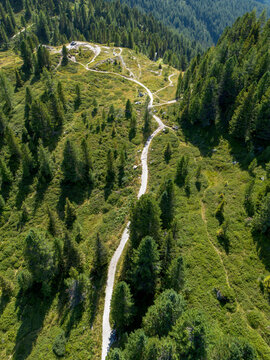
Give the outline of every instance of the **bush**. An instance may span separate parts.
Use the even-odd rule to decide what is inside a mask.
[[[66,347],[66,340],[65,336],[64,331],[60,331],[62,332],[57,336],[53,345],[53,352],[59,357],[61,357],[65,355]]]

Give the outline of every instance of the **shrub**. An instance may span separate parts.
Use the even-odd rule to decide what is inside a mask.
[[[53,351],[57,356],[61,357],[65,355],[66,347],[66,340],[65,336],[64,331],[60,331],[62,332],[57,336],[53,345]]]

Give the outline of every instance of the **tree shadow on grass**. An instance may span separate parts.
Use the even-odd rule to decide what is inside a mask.
[[[0,299],[0,316],[2,315],[7,305],[10,300],[10,296],[8,295],[2,295]]]
[[[214,148],[217,147],[220,141],[220,133],[214,124],[204,128],[200,125],[193,125],[182,123],[181,126],[183,133],[185,137],[185,140],[191,143],[199,149],[201,156],[206,157],[211,157],[213,153]]]
[[[88,185],[79,182],[75,184],[73,184],[61,183],[61,194],[60,194],[57,206],[57,211],[60,219],[64,220],[64,211],[66,200],[67,197],[71,202],[76,204],[78,205],[82,204],[86,197],[90,196],[92,189],[92,187]]]
[[[22,178],[21,180],[18,187],[18,191],[16,197],[16,206],[19,210],[20,209],[23,202],[29,193],[30,191],[30,187],[33,183],[33,175],[32,177],[24,178],[26,179]]]
[[[99,303],[101,296],[101,291],[103,286],[106,281],[107,277],[107,266],[104,272],[103,270],[103,272],[102,276],[97,277],[93,278],[91,282],[92,288],[90,292],[90,297],[89,295],[90,300],[89,315],[90,327],[92,327],[96,316],[99,305]]]
[[[38,208],[42,202],[44,198],[44,196],[48,188],[49,184],[49,182],[46,182],[38,181],[37,186],[36,192],[35,196],[34,209],[33,213],[35,214]]]
[[[35,342],[42,328],[45,317],[49,310],[51,306],[55,293],[55,292],[48,298],[43,297],[40,292],[41,288],[40,284],[36,284],[31,290],[24,294],[20,291],[18,294],[16,302],[17,314],[18,318],[21,322],[20,328],[18,330],[16,337],[16,346],[15,344],[13,359],[16,360],[23,360],[28,358],[32,351]]]

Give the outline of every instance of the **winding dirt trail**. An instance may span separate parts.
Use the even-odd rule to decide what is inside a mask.
[[[110,346],[112,331],[110,324],[110,307],[114,284],[117,265],[126,244],[129,238],[129,228],[130,222],[128,222],[123,232],[120,243],[113,256],[110,262],[108,270],[107,282],[105,292],[105,300],[103,316],[102,331],[102,360],[105,360]],[[104,74],[109,74],[120,77],[137,84],[146,90],[150,100],[148,106],[150,112],[154,106],[153,104],[154,98],[153,94],[148,87],[138,80],[134,78],[134,75],[131,70],[126,67],[124,60],[121,55],[123,49],[119,48],[120,53],[115,56],[120,56],[123,66],[129,69],[130,77],[117,73],[89,68],[89,64],[93,62],[100,53],[102,48],[97,45],[93,46],[86,43],[76,42],[75,46],[68,45],[69,49],[82,45],[87,47],[94,51],[95,55],[91,62],[86,65],[77,62],[74,56],[71,61],[78,63],[88,71]],[[141,185],[137,197],[139,198],[146,193],[148,182],[148,166],[147,162],[149,149],[152,139],[167,126],[162,121],[157,115],[151,114],[159,126],[148,138],[144,146],[141,156],[142,175],[141,176]],[[170,84],[167,86],[172,86],[171,80],[169,78]],[[167,104],[175,102],[175,100],[173,100]]]

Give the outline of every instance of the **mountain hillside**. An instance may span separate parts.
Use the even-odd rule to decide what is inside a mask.
[[[269,317],[270,205],[270,46],[270,21],[262,17],[258,19],[254,13],[247,13],[221,36],[216,47],[212,47],[202,56],[197,56],[191,63],[184,75],[180,74],[177,93],[179,103],[160,107],[157,114],[169,128],[167,132],[160,134],[153,139],[149,160],[150,177],[149,182],[149,194],[142,196],[131,210],[130,239],[119,270],[119,278],[113,297],[112,319],[118,333],[118,342],[109,354],[109,359],[163,359],[204,359],[215,360],[248,359],[270,359]],[[124,315],[117,313],[119,303]]]
[[[233,0],[229,1],[215,0],[204,0],[200,1],[194,0],[125,0],[124,2],[133,7],[137,7],[147,13],[152,13],[157,20],[162,20],[165,24],[172,27],[182,34],[190,39],[200,42],[204,47],[208,47],[217,42],[224,29],[228,26],[231,26],[238,17],[256,8],[259,15],[265,8],[270,16],[270,2],[267,0],[263,1],[249,0]]]
[[[136,9],[132,9],[125,5],[121,5],[119,1],[107,2],[103,0],[88,1],[52,0],[35,1],[31,2],[27,0],[19,8],[17,2],[13,2],[13,8],[10,2],[6,0],[3,6],[0,2],[0,44],[3,50],[13,45],[9,43],[10,38],[17,48],[20,48],[20,40],[34,33],[35,37],[32,41],[36,44],[39,42],[44,44],[59,45],[75,39],[104,43],[112,43],[116,46],[130,47],[146,54],[153,60],[162,57],[165,62],[184,70],[191,59],[195,55],[202,49],[198,43],[192,42],[184,36],[177,35],[170,30],[162,23],[158,21],[150,15],[145,15]],[[22,34],[18,35],[21,28]]]

